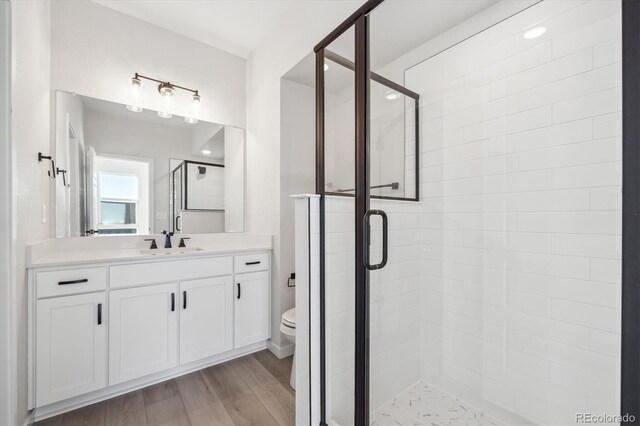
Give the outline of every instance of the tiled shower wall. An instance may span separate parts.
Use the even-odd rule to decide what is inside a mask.
[[[546,0],[405,71],[406,87],[421,93],[421,197],[423,204],[421,319],[421,378],[492,413],[500,413],[504,409],[524,419],[545,424],[574,424],[577,412],[618,414],[619,387],[621,200],[621,132],[620,1],[554,1]],[[523,39],[525,29],[543,25],[547,32],[535,39]]]
[[[420,304],[423,281],[421,275],[422,214],[420,205],[415,203],[377,200],[371,200],[371,209],[384,209],[389,218],[389,261],[385,268],[370,273],[370,350],[371,354],[370,403],[373,409],[419,381],[421,360],[420,347]],[[325,260],[326,264],[327,394],[329,418],[343,425],[353,424],[355,295],[354,290],[354,222],[354,199],[349,197],[326,197],[325,235],[326,241]],[[372,218],[372,244],[371,263],[377,263],[380,258],[381,235],[379,222]]]

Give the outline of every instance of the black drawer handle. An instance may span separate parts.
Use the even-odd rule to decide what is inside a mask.
[[[79,280],[64,281],[60,281],[59,280],[58,285],[65,285],[74,284],[87,283],[88,281],[88,279],[77,279]]]
[[[187,307],[187,292],[185,291],[183,291],[183,309],[186,309]]]
[[[239,283],[237,283],[237,299],[240,299],[241,297],[241,284]]]
[[[97,321],[98,325],[101,325],[102,323],[102,303],[99,303],[97,307]]]
[[[171,293],[171,310],[172,312],[175,311],[175,293]]]
[[[256,265],[261,263],[261,261],[254,261],[250,262],[246,262],[245,265],[249,266],[250,265]]]

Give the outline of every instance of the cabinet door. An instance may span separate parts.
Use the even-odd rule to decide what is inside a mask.
[[[181,303],[180,308],[180,363],[184,364],[224,352],[233,349],[233,281],[231,276],[180,282]]]
[[[235,347],[237,348],[268,339],[269,313],[269,301],[268,272],[263,272],[235,275],[235,295],[234,299],[235,303],[234,323],[235,329]]]
[[[38,300],[36,310],[37,319],[36,326],[36,406],[42,406],[102,388],[106,386],[106,297],[104,292],[90,294]]]
[[[147,287],[110,291],[109,366],[109,384],[112,385],[161,371],[177,366],[178,356],[178,319],[179,303],[177,284],[166,284]]]

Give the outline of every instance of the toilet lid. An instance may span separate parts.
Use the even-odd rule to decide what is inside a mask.
[[[296,319],[295,308],[292,308],[284,313],[282,316],[282,322],[292,327],[295,327],[296,323]]]

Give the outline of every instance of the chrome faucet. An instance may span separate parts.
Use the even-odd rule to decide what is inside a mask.
[[[165,235],[165,243],[164,248],[172,248],[171,241],[171,236],[175,235],[174,234],[173,232],[167,232],[166,230],[161,232]]]

